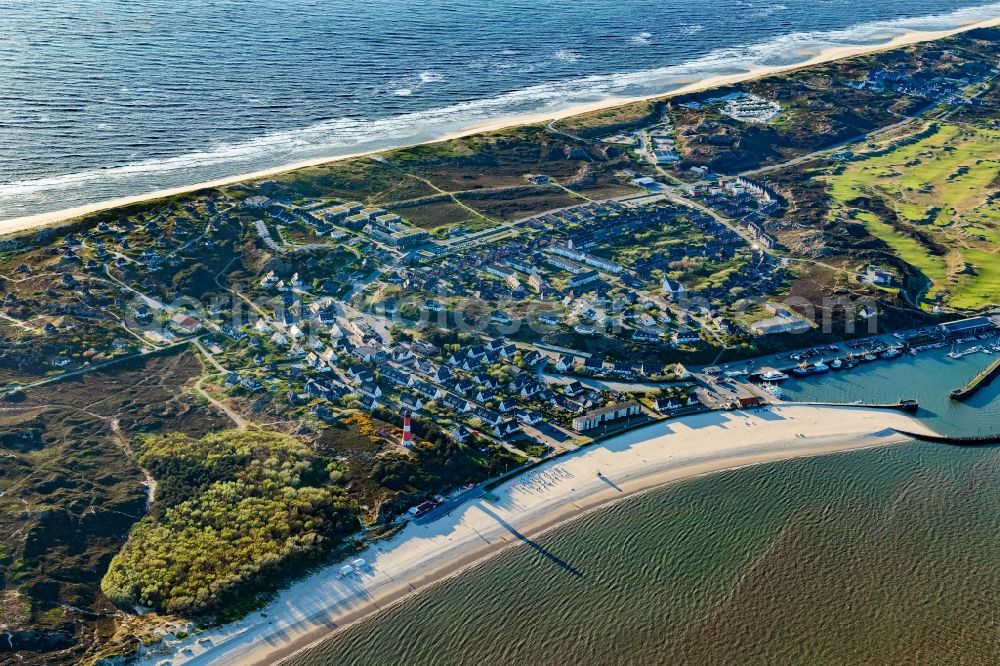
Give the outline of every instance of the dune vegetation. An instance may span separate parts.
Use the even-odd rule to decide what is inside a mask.
[[[223,604],[262,588],[269,589],[271,579],[326,552],[334,540],[358,529],[356,513],[337,482],[342,474],[341,465],[332,458],[321,456],[296,439],[279,433],[226,431],[196,439],[175,433],[146,440],[138,462],[158,480],[157,499],[150,514],[134,525],[127,543],[112,561],[101,587],[112,601],[123,606],[141,605],[173,613],[207,613],[221,608]]]

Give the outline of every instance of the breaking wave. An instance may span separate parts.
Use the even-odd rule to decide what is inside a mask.
[[[646,46],[650,44],[652,40],[653,35],[648,32],[643,32],[639,34],[634,36],[630,39],[630,43],[637,46]]]
[[[831,47],[883,43],[908,32],[942,30],[975,23],[1000,13],[1000,2],[941,15],[867,23],[841,30],[792,33],[753,45],[721,49],[683,63],[659,68],[595,75],[539,84],[487,98],[463,101],[430,109],[401,113],[383,118],[334,118],[304,128],[272,132],[247,141],[215,143],[197,151],[171,157],[139,160],[111,167],[90,169],[50,177],[0,182],[0,219],[64,207],[146,192],[167,187],[181,186],[321,157],[331,157],[427,141],[468,126],[524,115],[552,113],[578,104],[666,93],[697,80],[751,71],[761,66],[793,65]],[[419,85],[444,82],[444,74],[428,70],[419,74]],[[560,49],[552,57],[572,63],[580,54]],[[397,99],[414,93],[412,85],[387,90]],[[635,38],[651,40],[651,33],[641,33]]]

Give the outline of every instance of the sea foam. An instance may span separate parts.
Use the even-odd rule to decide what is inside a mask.
[[[27,202],[50,211],[71,203],[75,205],[260,170],[309,159],[335,156],[427,141],[468,126],[526,114],[546,114],[584,103],[670,92],[692,81],[750,71],[764,65],[793,64],[831,47],[883,43],[895,36],[914,31],[936,31],[973,23],[1000,14],[1000,3],[931,16],[865,23],[841,30],[796,32],[751,45],[722,48],[683,63],[657,68],[600,74],[540,83],[498,95],[380,118],[334,118],[302,128],[271,132],[247,141],[219,141],[182,155],[137,160],[121,164],[46,177],[12,180],[0,184],[0,219],[39,211],[25,208]],[[420,72],[418,86],[444,82],[446,76],[435,69]],[[557,61],[576,62],[579,53],[561,48],[552,54]],[[403,84],[385,91],[400,98],[413,93],[415,86]],[[641,33],[636,37],[652,40],[652,33]],[[680,31],[693,32],[697,26],[688,25]]]

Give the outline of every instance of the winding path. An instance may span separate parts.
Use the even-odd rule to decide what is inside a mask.
[[[233,421],[239,430],[247,430],[252,424],[237,412],[212,396],[203,388],[203,384],[209,377],[203,376],[194,384],[194,388],[197,393]],[[197,338],[193,344],[207,361],[216,369],[220,372],[224,374],[228,372],[201,343]]]

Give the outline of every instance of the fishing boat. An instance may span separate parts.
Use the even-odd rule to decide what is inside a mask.
[[[893,346],[889,348],[883,352],[882,351],[881,358],[883,359],[890,360],[898,357],[902,355],[902,350],[898,347]]]
[[[874,354],[870,353],[867,353],[860,358],[865,362],[871,362],[876,360],[877,358]]]
[[[821,360],[813,364],[804,363],[792,370],[793,374],[800,376],[806,376],[824,373],[829,371],[829,366]]]
[[[830,370],[839,370],[845,367],[844,361],[840,358],[835,358],[830,364]]]
[[[783,390],[778,386],[774,384],[768,384],[763,387],[765,391],[777,399],[783,399],[785,394]]]

